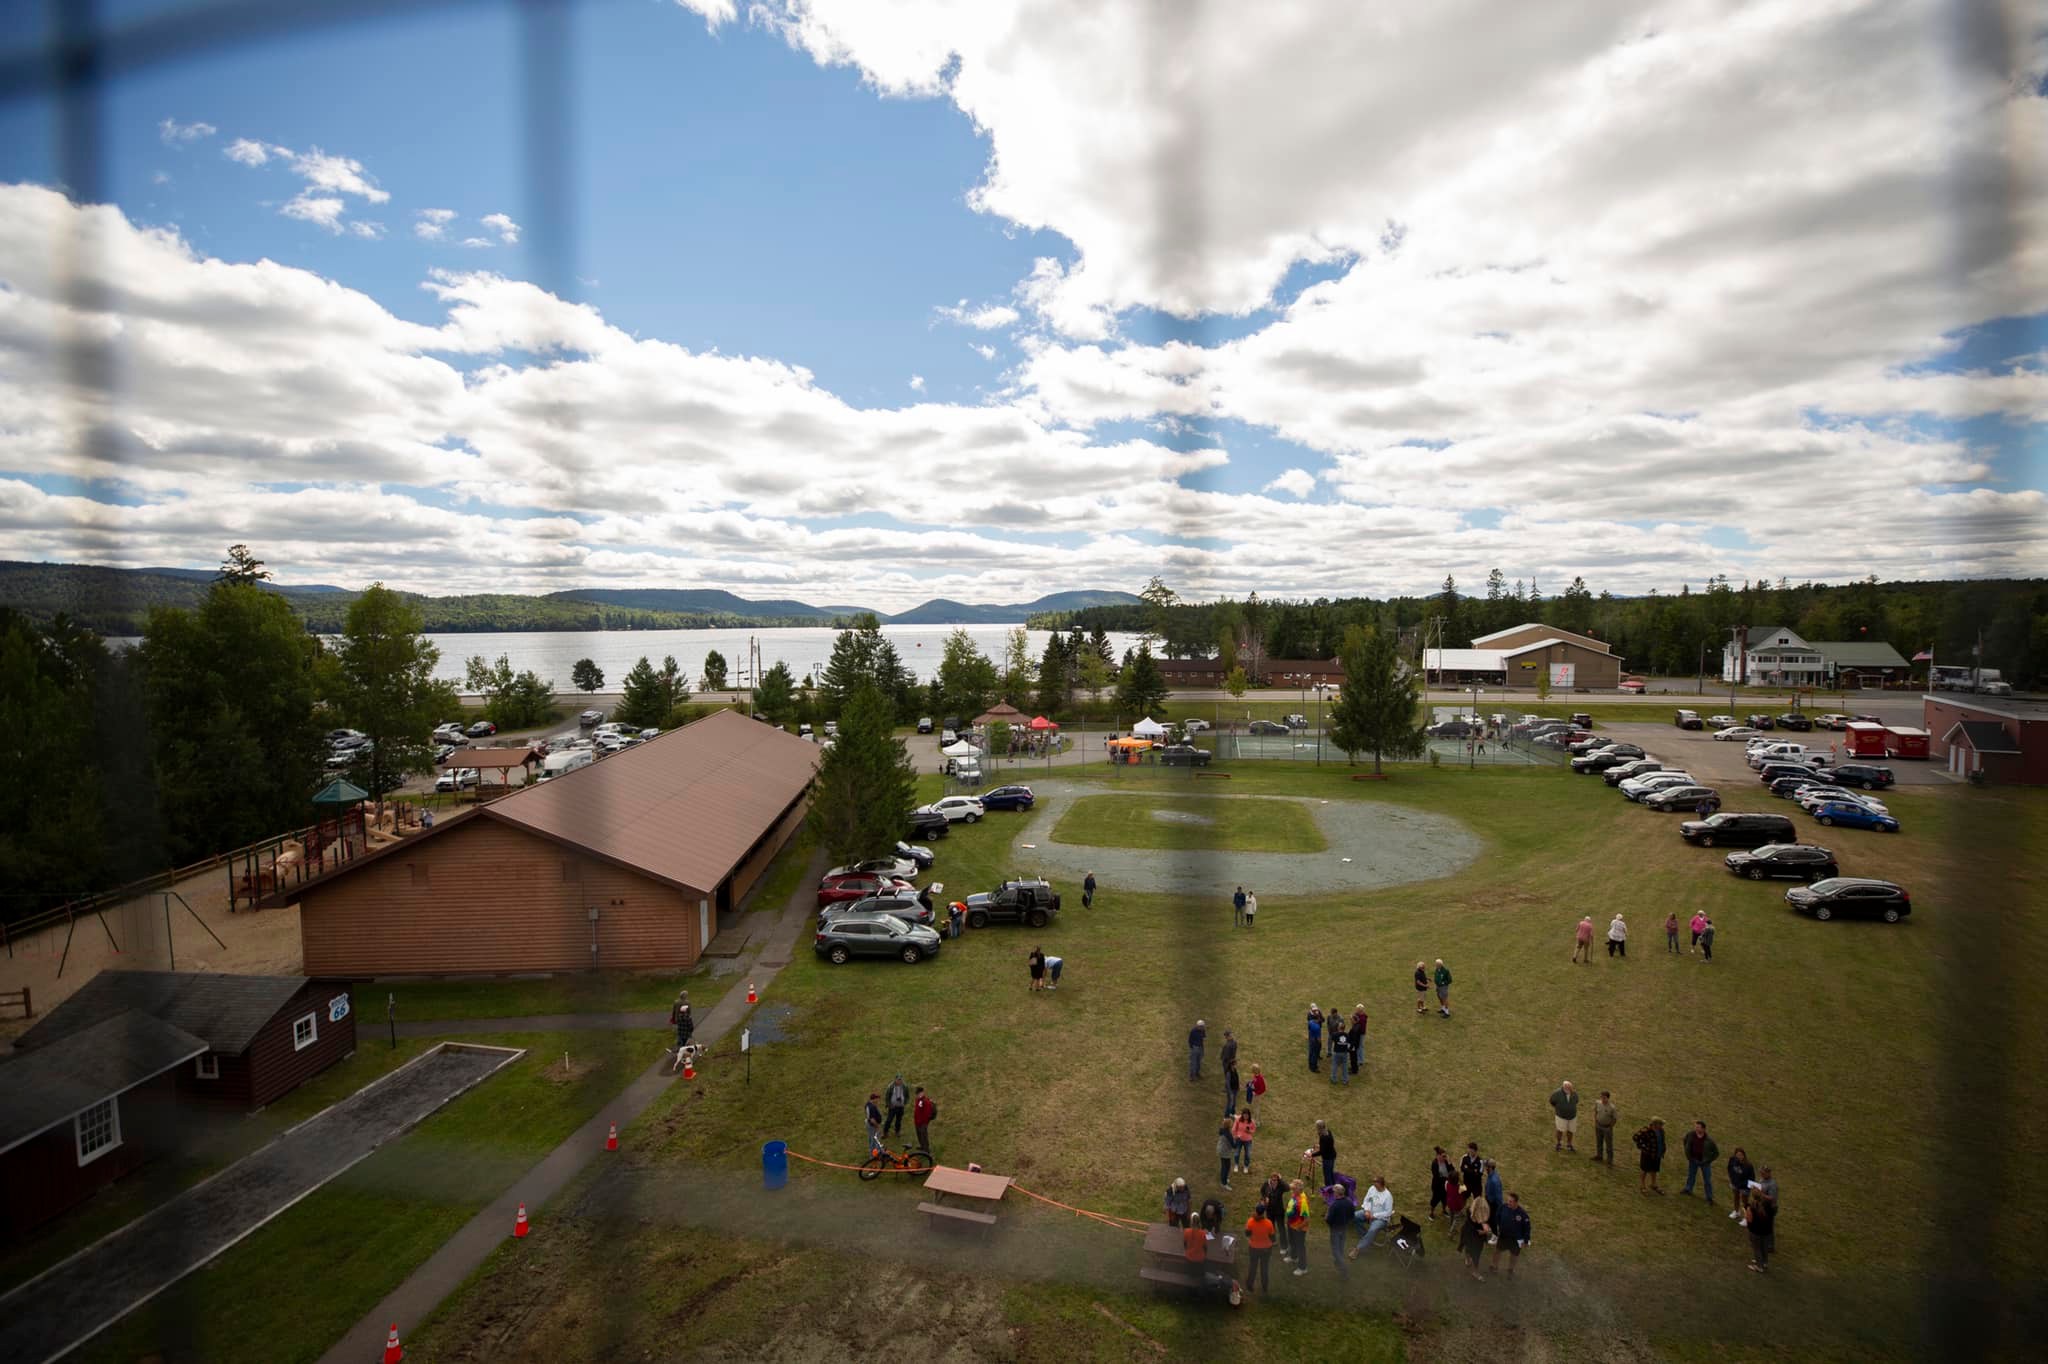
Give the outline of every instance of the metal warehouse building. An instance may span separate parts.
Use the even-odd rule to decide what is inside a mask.
[[[674,969],[692,966],[717,930],[720,915],[738,904],[804,819],[820,750],[811,743],[732,711],[721,711],[577,771],[484,804],[298,888],[305,971],[313,975],[356,978],[410,974],[542,972],[604,968]]]

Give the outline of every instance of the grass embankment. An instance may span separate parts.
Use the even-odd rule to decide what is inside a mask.
[[[680,988],[696,991],[711,983],[708,966],[685,973],[642,973],[614,972],[562,975],[544,979],[414,980],[358,983],[357,990],[366,1014],[361,1025],[368,1037],[381,1033],[387,994],[395,999],[397,1020],[414,1022],[488,1018],[517,1018],[564,1014],[634,1012],[667,1008]]]
[[[1056,841],[1075,845],[1179,851],[1208,850],[1235,852],[1321,852],[1328,846],[1307,808],[1297,801],[1229,796],[1128,796],[1107,794],[1080,798],[1061,815],[1051,835]]]
[[[1386,784],[1285,764],[1241,764],[1234,792],[1364,800],[1460,818],[1487,843],[1474,865],[1437,882],[1267,903],[1255,934],[1192,918],[1179,899],[1114,891],[1044,930],[976,931],[917,968],[884,961],[832,968],[801,952],[773,988],[787,1039],[757,1046],[751,1085],[724,1063],[661,1102],[631,1130],[640,1197],[673,1190],[674,1203],[609,1220],[597,1185],[559,1212],[553,1237],[503,1254],[424,1339],[455,1359],[487,1324],[518,1321],[487,1357],[536,1360],[585,1354],[594,1339],[620,1357],[724,1340],[738,1357],[794,1351],[793,1322],[856,1354],[873,1345],[1030,1359],[1393,1357],[1403,1347],[1389,1314],[1401,1311],[1411,1359],[1497,1356],[1503,1325],[1612,1355],[1878,1358],[1916,1353],[1922,1297],[1897,1287],[1940,1275],[2009,1302],[2031,1300],[2021,1220],[1989,1228],[1933,1210],[1975,1208],[2041,1139],[2048,919],[2011,910],[2039,902],[2048,853],[2048,799],[2036,792],[1939,790],[1890,794],[1910,833],[1896,837],[1829,831],[1846,873],[1892,876],[1915,890],[1909,924],[1819,923],[1790,914],[1779,887],[1736,880],[1661,817],[1565,771],[1401,768]],[[1174,1175],[1214,1192],[1217,1083],[1187,1081],[1182,1038],[1196,1015],[1209,1020],[1212,1050],[1229,1027],[1270,1079],[1254,1169],[1292,1173],[1317,1117],[1330,1121],[1348,1172],[1387,1175],[1403,1211],[1421,1210],[1429,1148],[1478,1141],[1532,1210],[1538,1231],[1519,1286],[1471,1284],[1436,1238],[1422,1275],[1370,1263],[1339,1291],[1317,1233],[1310,1279],[1277,1279],[1277,1303],[1236,1314],[1139,1291],[1135,1238],[1011,1197],[992,1253],[925,1239],[914,1189],[797,1165],[790,1192],[764,1197],[755,1183],[763,1139],[834,1160],[858,1159],[860,1101],[899,1070],[940,1102],[939,1159],[980,1162],[1062,1202],[1145,1219]],[[1737,1225],[1677,1192],[1683,1160],[1666,1163],[1667,1198],[1640,1197],[1625,1136],[1655,1114],[1679,1132],[1693,1116],[1776,1172],[1786,1191],[1780,1260],[1762,1292]],[[1624,1122],[1620,1169],[1552,1153],[1547,1095],[1567,1076],[1588,1096],[1613,1089]],[[1306,1072],[1301,1017],[1309,1000],[1372,1011],[1365,1075],[1344,1090]],[[938,843],[938,877],[972,889],[1007,873],[1015,823],[995,815]],[[1602,925],[1619,908],[1635,925],[1630,959],[1571,964],[1571,926],[1586,912]],[[1720,930],[1715,963],[1664,953],[1659,924],[1673,910],[1711,912]],[[1414,1013],[1413,963],[1443,956],[1454,970],[1453,1020]],[[1058,994],[1027,992],[1023,956],[1035,941],[1069,962]],[[1183,793],[1185,772],[1123,771],[1121,789]],[[1872,1218],[1841,1204],[1848,1191],[1923,1211]],[[1232,1221],[1245,1217],[1251,1184],[1222,1195]]]

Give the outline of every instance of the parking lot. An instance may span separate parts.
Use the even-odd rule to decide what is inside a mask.
[[[1757,783],[1756,774],[1745,764],[1745,743],[1715,741],[1709,731],[1680,730],[1667,719],[1660,723],[1604,723],[1598,726],[1598,734],[1636,744],[1663,762],[1680,766],[1706,784],[1723,788],[1724,793]],[[1941,766],[1923,759],[1864,759],[1891,769],[1899,787],[1953,786],[1958,784]],[[1804,744],[1811,750],[1833,753],[1830,765],[1847,760],[1841,750],[1842,734],[1817,729],[1809,733],[1771,731],[1771,737]]]

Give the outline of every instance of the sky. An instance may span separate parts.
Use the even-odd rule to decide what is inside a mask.
[[[244,541],[285,581],[454,592],[686,586],[898,610],[934,596],[993,602],[1164,579],[1186,597],[1386,595],[1506,578],[1629,594],[1760,577],[1823,581],[2048,575],[2048,12],[2027,1],[1671,0],[1628,6],[1116,0],[586,0],[552,30],[483,0],[191,39],[190,0],[103,0],[118,58],[72,139],[35,61],[50,6],[0,1],[0,559],[210,567]]]

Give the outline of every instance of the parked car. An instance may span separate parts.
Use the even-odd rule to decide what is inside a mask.
[[[499,731],[495,723],[488,720],[480,720],[470,725],[465,732],[467,736],[472,739],[493,736]]]
[[[1773,795],[1783,798],[1788,798],[1804,787],[1827,784],[1827,778],[1817,774],[1808,773],[1778,778],[1768,785]]]
[[[1032,927],[1044,927],[1060,909],[1061,898],[1044,880],[1013,880],[1001,882],[994,891],[969,895],[965,902],[969,927],[980,928],[997,921],[1020,922]]]
[[[1874,797],[1865,793],[1838,786],[1824,784],[1806,787],[1794,793],[1793,800],[1810,813],[1822,805],[1837,802],[1860,806],[1880,814],[1890,814],[1888,807]]]
[[[977,822],[985,813],[985,808],[979,796],[963,795],[953,795],[944,797],[919,809],[937,813],[950,822],[963,820],[969,823]]]
[[[828,876],[821,879],[817,892],[817,903],[821,909],[830,904],[855,901],[877,895],[901,893],[914,894],[914,888],[897,878],[869,873],[848,873]]]
[[[1660,771],[1629,779],[1617,785],[1617,789],[1630,801],[1640,801],[1652,793],[1678,785],[1695,785],[1697,780],[1688,773]]]
[[[1639,802],[1643,807],[1663,812],[1689,811],[1698,809],[1703,802],[1718,808],[1721,799],[1714,788],[1696,784],[1676,784],[1648,793]]]
[[[1842,825],[1847,827],[1896,833],[1901,829],[1900,822],[1893,816],[1873,810],[1860,803],[1833,802],[1819,806],[1812,812],[1817,821],[1824,826]]]
[[[1617,787],[1624,780],[1662,770],[1662,764],[1653,758],[1646,757],[1622,763],[1607,769],[1601,774],[1606,785]]]
[[[950,831],[951,820],[945,815],[925,807],[919,807],[906,814],[906,832],[912,838],[937,840],[946,837]]]
[[[1797,830],[1791,818],[1785,815],[1771,813],[1719,812],[1700,820],[1685,821],[1679,827],[1680,834],[1687,842],[1703,846],[1756,846],[1774,842],[1793,843],[1797,842]]]
[[[1750,766],[1759,769],[1768,764],[1788,762],[1806,765],[1820,765],[1827,761],[1826,755],[1809,750],[1802,743],[1780,742],[1762,746],[1748,753],[1747,760]]]
[[[1570,765],[1573,771],[1583,773],[1601,772],[1631,760],[1646,756],[1639,747],[1629,744],[1615,744],[1602,749],[1586,753],[1572,759]]]
[[[894,846],[893,851],[898,860],[909,860],[920,870],[928,870],[935,862],[935,855],[931,849],[899,840]]]
[[[604,713],[597,709],[587,709],[579,714],[578,721],[580,727],[587,729],[597,726],[604,718]]]
[[[933,721],[931,717],[927,716],[918,718],[916,725],[916,734],[927,735],[933,732]]]
[[[888,914],[906,923],[935,926],[937,915],[935,908],[927,907],[919,896],[912,895],[890,894],[868,897],[848,902],[840,902],[822,907],[819,912],[821,923],[844,914]]]
[[[1760,713],[1753,713],[1744,718],[1744,723],[1749,726],[1761,730],[1770,730],[1774,728],[1775,722],[1772,716]]]
[[[1781,714],[1776,718],[1777,729],[1809,733],[1814,727],[1812,719],[1803,712],[1794,711]]]
[[[1211,728],[1208,722],[1199,718],[1191,717],[1182,721],[1181,726],[1183,732],[1190,735],[1205,731]]]
[[[872,913],[859,915],[841,914],[820,923],[814,938],[814,951],[834,964],[843,964],[856,956],[892,956],[911,965],[939,953],[942,941],[934,929],[906,923],[892,914]]]
[[[636,736],[638,740],[644,742],[659,737],[662,731],[659,727],[647,727],[641,729]]]
[[[1871,789],[1891,788],[1894,784],[1894,775],[1891,768],[1859,763],[1846,763],[1832,769],[1831,775],[1842,785]]]
[[[480,785],[480,770],[473,768],[459,768],[442,771],[437,777],[434,788],[436,792],[454,792],[467,789],[477,789]]]
[[[1425,727],[1425,732],[1430,738],[1464,739],[1481,732],[1479,728],[1471,723],[1460,719],[1452,719]]]
[[[1839,876],[1839,869],[1832,851],[1815,845],[1771,843],[1746,851],[1731,852],[1723,860],[1730,873],[1754,880],[1787,878],[1808,881],[1815,881]]]
[[[1797,911],[1824,921],[1839,917],[1875,917],[1894,924],[1911,913],[1910,895],[1904,888],[1890,882],[1867,878],[1836,877],[1801,887],[1789,888],[1785,896],[1786,902]]]
[[[617,732],[599,733],[593,740],[593,747],[599,752],[608,754],[617,752],[628,746],[631,741],[624,734]]]
[[[360,731],[344,727],[328,731],[326,737],[331,747],[351,746],[366,740],[367,736]]]
[[[876,875],[892,877],[908,882],[915,879],[921,869],[914,860],[891,855],[864,860],[830,869],[825,875],[829,877],[856,875]]]
[[[1260,720],[1254,720],[1247,726],[1247,733],[1255,735],[1286,735],[1291,732],[1287,725],[1276,721]]]
[[[1618,685],[1618,691],[1633,694],[1641,694],[1645,689],[1645,682],[1639,678],[1628,678],[1621,681]]]
[[[1705,725],[1713,731],[1736,726],[1737,722],[1733,715],[1719,714],[1715,714],[1705,717]]]
[[[1569,751],[1575,756],[1581,755],[1615,745],[1619,740],[1604,736],[1589,736],[1585,738],[1574,741],[1569,745]]]
[[[467,743],[467,736],[462,725],[456,722],[446,722],[433,729],[431,738],[438,743],[458,745]]]
[[[1674,725],[1683,730],[1701,730],[1704,726],[1704,722],[1696,711],[1688,709],[1680,709],[1675,712]]]
[[[436,766],[444,766],[457,751],[455,746],[444,743],[435,748],[434,762]]]
[[[1762,737],[1761,732],[1751,727],[1733,725],[1716,730],[1711,737],[1717,741],[1746,741]]]
[[[1811,763],[1791,761],[1765,763],[1759,770],[1759,781],[1766,786],[1782,777],[1800,775],[1815,775],[1819,770]]]
[[[1825,713],[1815,717],[1815,724],[1820,728],[1830,730],[1845,730],[1849,720],[1849,716],[1839,713]]]
[[[984,810],[1001,810],[1024,811],[1031,809],[1035,802],[1035,796],[1030,787],[1022,785],[1006,785],[994,788],[982,794],[980,800]]]
[[[1570,719],[1573,724],[1580,727],[1590,729],[1593,723],[1590,713],[1584,712],[1572,713]]]
[[[957,731],[951,728],[947,728],[941,731],[940,740],[941,746],[949,746],[957,742],[959,737]]]
[[[1210,751],[1190,744],[1167,745],[1157,750],[1159,762],[1166,765],[1207,766],[1214,756]]]

